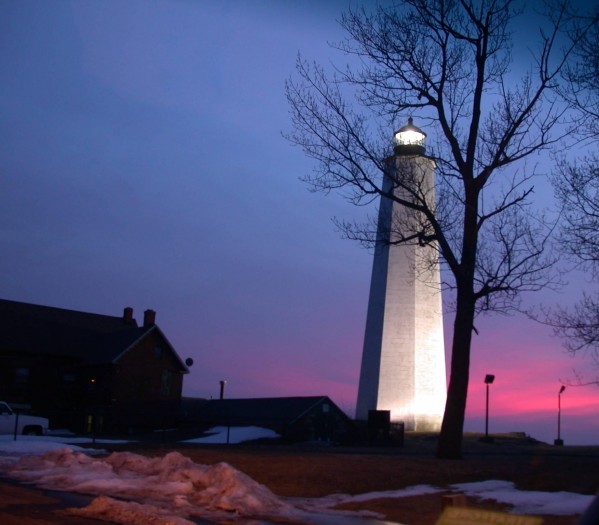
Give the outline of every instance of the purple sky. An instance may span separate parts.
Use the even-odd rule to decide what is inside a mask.
[[[195,363],[185,380],[184,395],[217,397],[220,379],[227,379],[227,397],[328,394],[341,408],[354,413],[372,255],[357,245],[341,239],[330,219],[377,211],[352,208],[338,196],[313,194],[297,178],[313,169],[310,161],[280,135],[291,126],[282,84],[293,72],[297,53],[326,64],[341,57],[326,44],[343,36],[336,20],[349,2],[310,0],[305,2],[154,0],[63,1],[0,0],[0,273],[0,298],[120,316],[125,306],[132,306],[139,321],[147,307],[157,311],[157,322],[183,358],[192,357]],[[523,431],[545,440],[555,439],[558,381],[572,377],[572,368],[589,372],[587,363],[567,357],[549,330],[519,317],[496,317],[479,320],[480,335],[475,337],[466,430],[484,431],[484,374],[498,376],[491,392],[491,431]],[[599,443],[599,389],[570,387],[562,396],[562,437],[569,443]],[[565,298],[547,293],[530,299],[552,304]],[[568,298],[582,287],[571,286]]]

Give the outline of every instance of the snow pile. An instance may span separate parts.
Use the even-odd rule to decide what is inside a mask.
[[[162,509],[161,514],[172,522],[175,517],[217,517],[232,514],[247,516],[285,516],[293,514],[294,509],[263,486],[226,463],[220,463],[212,466],[200,465],[176,452],[169,453],[163,457],[151,458],[127,452],[115,452],[104,458],[94,458],[68,448],[64,448],[39,455],[27,455],[15,461],[6,473],[13,478],[33,483],[43,488],[99,495],[110,498],[97,501],[83,512],[87,515],[94,515],[100,509],[106,520],[108,509],[117,513],[109,519],[123,523],[131,523],[131,517],[123,518],[126,513],[157,514],[156,507]],[[116,502],[112,498],[126,499],[137,504],[131,508],[128,503]]]
[[[8,476],[49,489],[88,494],[97,497],[85,508],[68,510],[71,514],[131,525],[192,525],[194,519],[231,520],[238,518],[258,518],[295,523],[310,523],[314,525],[376,523],[377,521],[361,519],[374,513],[331,510],[340,504],[386,498],[393,499],[419,495],[456,491],[482,499],[491,499],[515,506],[511,512],[521,514],[572,515],[582,513],[590,504],[594,497],[564,492],[551,493],[515,490],[514,483],[494,480],[474,483],[455,484],[447,488],[420,485],[397,490],[354,495],[336,494],[321,498],[279,498],[267,488],[226,463],[209,466],[196,463],[175,451],[161,457],[148,457],[128,452],[119,452],[92,458],[93,450],[74,447],[65,448],[63,444],[34,438],[16,441],[0,440],[0,475]]]
[[[83,517],[102,520],[130,525],[195,525],[195,523],[184,518],[172,515],[160,507],[153,505],[146,504],[144,505],[133,502],[126,502],[103,496],[99,496],[92,501],[87,507],[80,509],[67,509],[67,514]]]

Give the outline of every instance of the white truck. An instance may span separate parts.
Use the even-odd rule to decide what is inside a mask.
[[[44,435],[48,432],[49,421],[45,418],[23,414],[16,414],[6,402],[0,400],[0,434],[13,434],[15,431],[15,425],[17,425],[17,434],[24,435]]]

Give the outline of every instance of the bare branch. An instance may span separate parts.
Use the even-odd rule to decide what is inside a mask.
[[[348,38],[333,47],[349,55],[352,65],[329,73],[298,58],[298,79],[289,80],[286,87],[294,128],[288,138],[319,163],[314,173],[304,178],[316,191],[341,191],[353,204],[364,205],[379,197],[381,209],[398,209],[389,230],[383,233],[377,220],[362,225],[340,220],[335,222],[344,235],[372,247],[378,243],[421,244],[435,248],[427,251],[431,264],[439,259],[449,271],[444,273],[446,286],[455,290],[456,306],[452,351],[453,363],[440,449],[445,458],[456,454],[455,442],[461,440],[471,339],[476,312],[491,310],[503,312],[518,308],[521,292],[535,291],[556,281],[551,269],[555,258],[546,252],[553,227],[530,208],[532,175],[525,161],[559,143],[562,147],[571,121],[570,102],[565,103],[555,95],[561,76],[567,72],[578,41],[558,50],[558,37],[564,30],[580,36],[566,0],[549,10],[548,27],[541,33],[535,68],[517,79],[511,70],[512,23],[521,12],[521,3],[510,0],[403,0],[392,6],[377,6],[373,11],[351,10],[340,18]],[[423,184],[422,174],[395,160],[390,170],[392,126],[400,125],[415,112],[423,126],[436,138],[434,153],[428,158],[436,164],[435,191]],[[449,434],[454,448],[445,448]]]

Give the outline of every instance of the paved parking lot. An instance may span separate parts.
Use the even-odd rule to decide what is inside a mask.
[[[73,504],[68,501],[69,495],[65,494],[61,498],[40,489],[24,485],[8,480],[0,479],[0,524],[5,525],[97,525],[101,524],[108,525],[108,522],[70,516],[62,511]]]

